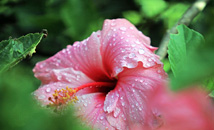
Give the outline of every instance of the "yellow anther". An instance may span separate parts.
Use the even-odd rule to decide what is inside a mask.
[[[72,103],[76,103],[78,100],[77,96],[75,96],[76,90],[71,88],[70,87],[69,89],[67,85],[65,89],[64,88],[59,90],[55,90],[55,92],[56,93],[52,94],[53,98],[49,97],[50,100],[48,101],[51,101],[51,106],[60,106],[64,104]]]

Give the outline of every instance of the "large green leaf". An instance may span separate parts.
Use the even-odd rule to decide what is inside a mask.
[[[209,43],[204,44],[204,39],[202,35],[195,31],[190,29],[184,25],[180,25],[177,29],[178,29],[178,34],[172,34],[170,37],[170,42],[168,47],[169,59],[174,77],[172,75],[171,78],[172,89],[177,90],[182,89],[188,86],[194,86],[200,83],[201,85],[204,80],[209,79],[209,78],[214,76],[214,68],[213,70],[214,62],[214,46],[211,44],[207,44]],[[214,88],[209,85],[205,85],[206,90],[210,92],[214,90]]]
[[[175,77],[177,76],[182,67],[184,67],[183,64],[186,60],[187,56],[188,56],[196,50],[201,43],[204,43],[204,39],[202,35],[199,33],[195,31],[190,29],[184,25],[180,25],[177,27],[178,33],[179,34],[171,34],[170,37],[170,41],[168,47],[169,60],[171,65],[172,70]]]
[[[19,38],[13,38],[15,39],[9,38],[9,40],[5,40],[1,42],[0,43],[0,73],[12,67],[18,63],[28,55],[32,56],[32,55],[35,51],[36,46],[39,44],[46,32],[45,30],[43,33],[31,33],[26,35]]]

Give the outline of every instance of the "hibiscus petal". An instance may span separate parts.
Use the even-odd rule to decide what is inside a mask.
[[[214,128],[214,123],[213,125],[214,117],[214,107],[211,101],[208,99],[207,94],[200,90],[195,90],[189,89],[191,90],[186,90],[182,92],[177,93],[179,94],[170,95],[167,93],[159,90],[156,94],[157,96],[153,98],[154,100],[152,101],[153,105],[152,107],[156,107],[159,111],[163,120],[164,124],[159,130],[209,130],[213,130]]]
[[[145,121],[146,116],[153,114],[151,113],[145,113],[148,112],[147,104],[149,101],[151,93],[153,92],[155,88],[161,87],[165,84],[165,80],[164,80],[166,76],[165,72],[162,69],[162,65],[158,65],[154,66],[151,68],[143,68],[141,63],[137,68],[131,69],[125,68],[123,72],[121,72],[118,76],[118,82],[115,89],[108,93],[108,95],[106,98],[104,105],[104,111],[106,107],[106,109],[108,122],[113,126],[116,128],[126,129],[132,126],[146,125],[147,123]],[[113,122],[117,121],[117,123]],[[113,96],[113,101],[112,99]]]
[[[105,20],[103,28],[101,34],[101,53],[103,60],[104,58],[103,65],[104,63],[106,69],[111,76],[117,76],[123,69],[123,67],[132,68],[138,67],[137,66],[139,61],[142,62],[144,67],[147,68],[151,67],[157,64],[161,64],[160,60],[159,62],[159,57],[152,52],[158,48],[152,47],[150,45],[150,39],[144,35],[139,31],[128,21],[124,19],[118,19],[114,20]]]
[[[81,71],[82,72],[92,79],[98,81],[102,81],[109,80],[109,79],[106,73],[103,68],[102,61],[100,53],[100,31],[92,33],[92,34],[88,39],[84,40],[81,42],[75,42],[73,46],[68,45],[67,48],[62,50],[52,57],[44,61],[37,63],[35,68],[33,70],[35,74],[35,78],[36,77],[41,80],[43,84],[46,84],[50,82],[54,82],[59,81],[55,78],[53,78],[52,74],[58,71],[58,72],[62,71],[59,69],[68,68],[72,68],[75,70]],[[61,77],[56,77],[59,78]]]
[[[98,128],[104,130],[114,130],[114,128],[110,125],[108,121],[107,122],[106,114],[103,110],[103,105],[105,98],[105,94],[103,93],[95,93],[91,94],[87,94],[77,98],[80,100],[73,106],[76,108],[76,112],[75,115],[80,117],[85,123],[93,128]]]

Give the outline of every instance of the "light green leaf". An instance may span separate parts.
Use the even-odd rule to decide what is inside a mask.
[[[180,25],[177,27],[178,33],[179,34],[171,34],[170,37],[170,41],[168,47],[169,60],[171,65],[172,71],[175,77],[176,77],[183,66],[185,64],[183,64],[186,60],[187,56],[188,56],[196,50],[200,44],[204,43],[204,39],[202,35],[199,33],[195,31],[190,29],[184,25]]]
[[[133,11],[127,11],[123,13],[124,18],[125,18],[135,25],[140,24],[138,23],[142,22],[142,17],[139,12]]]
[[[163,0],[136,0],[137,3],[141,6],[141,10],[143,14],[144,14],[148,17],[153,17],[159,14],[167,7],[167,3]]]
[[[36,46],[39,44],[42,39],[44,35],[47,36],[47,32],[46,30],[42,32],[44,33],[31,33],[26,35],[19,38],[13,38],[15,39],[9,38],[9,40],[5,40],[0,42],[0,73],[12,67],[18,63],[27,56],[27,55],[32,56],[33,53],[35,53]]]

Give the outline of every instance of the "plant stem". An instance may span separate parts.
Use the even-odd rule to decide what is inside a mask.
[[[174,34],[178,32],[177,31],[176,27],[181,24],[187,25],[188,26],[191,22],[205,7],[209,0],[196,0],[187,10],[175,25],[169,30],[167,30],[161,41],[160,46],[157,52],[157,53],[160,57],[161,60],[164,59],[164,58],[167,54],[168,44],[170,40],[170,34]]]

